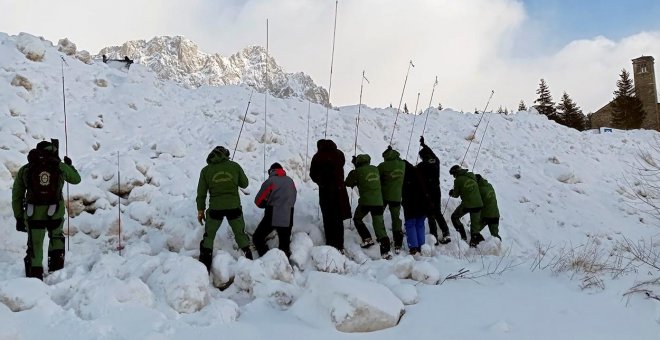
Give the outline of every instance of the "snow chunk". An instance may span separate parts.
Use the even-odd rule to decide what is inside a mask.
[[[221,324],[228,324],[237,320],[239,313],[239,306],[232,300],[221,298],[214,298],[207,306],[197,313],[184,315],[183,320],[189,324],[195,326],[199,326],[203,327]]]
[[[396,326],[404,312],[404,307],[401,301],[387,288],[381,284],[348,278],[340,275],[317,272],[309,273],[306,289],[291,309],[302,320],[318,326],[326,326],[330,325],[342,332],[367,332],[380,330]]]
[[[46,50],[45,42],[41,39],[26,33],[20,33],[17,38],[16,45],[18,50],[26,56],[26,58],[32,61],[39,62],[43,60]]]
[[[389,287],[392,292],[401,300],[404,305],[411,305],[415,304],[419,302],[419,295],[416,287],[410,284],[400,284]]]
[[[440,278],[440,274],[437,268],[428,262],[424,261],[415,262],[412,268],[412,279],[424,283],[434,285],[438,283]]]
[[[311,254],[312,260],[314,265],[317,270],[330,273],[334,273],[345,274],[347,271],[347,258],[340,253],[336,248],[329,246],[317,246],[312,249]]]
[[[156,152],[159,154],[166,153],[164,154],[169,154],[176,158],[181,158],[186,156],[186,147],[184,142],[177,138],[172,137],[172,138],[167,139],[162,142],[157,144],[156,148]]]
[[[77,48],[76,44],[72,42],[67,38],[63,38],[58,41],[58,43],[57,47],[58,51],[70,56],[76,54]]]
[[[11,310],[14,312],[18,312],[28,310],[34,307],[41,299],[49,299],[49,295],[48,286],[38,279],[30,278],[19,278],[10,280],[0,283],[0,302],[7,306]]]
[[[233,282],[235,274],[235,268],[237,261],[227,252],[222,250],[218,250],[213,258],[212,264],[211,271],[213,275],[213,282],[216,287],[223,289],[225,288]]]
[[[293,270],[285,254],[280,249],[272,249],[263,257],[252,261],[242,257],[238,260],[237,268],[234,281],[238,288],[246,291],[251,292],[256,284],[265,282],[269,280],[276,280],[289,283],[293,282]]]
[[[407,279],[411,277],[412,273],[412,269],[415,262],[414,258],[410,255],[403,257],[396,257],[393,262],[393,271],[394,275],[400,279]]]
[[[309,235],[303,232],[297,232],[292,235],[291,243],[290,247],[291,251],[290,261],[300,267],[304,266],[309,260],[311,256],[311,252],[313,247],[314,247],[313,242]]]
[[[67,305],[74,309],[79,317],[86,320],[93,320],[101,318],[110,314],[115,310],[126,308],[128,306],[134,306],[153,307],[154,297],[151,291],[147,285],[139,279],[134,277],[124,281],[114,277],[104,277],[100,280],[94,279],[107,274],[97,272],[92,279],[87,279],[78,285],[77,290]]]
[[[192,313],[200,310],[207,304],[208,290],[208,274],[206,268],[198,261],[189,257],[172,255],[163,260],[162,265],[155,270],[148,278],[147,283],[157,297],[162,297],[167,303],[167,304],[179,313]]]

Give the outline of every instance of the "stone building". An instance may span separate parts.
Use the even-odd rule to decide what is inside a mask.
[[[632,60],[633,66],[633,77],[636,96],[642,101],[644,110],[646,114],[645,118],[642,124],[642,129],[651,129],[660,131],[660,105],[658,102],[654,66],[654,58],[651,56],[643,56]],[[591,117],[591,128],[611,127],[611,119],[612,111],[611,107],[612,101],[594,113]]]

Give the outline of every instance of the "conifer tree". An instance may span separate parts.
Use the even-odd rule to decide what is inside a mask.
[[[528,109],[526,105],[523,100],[521,100],[518,106],[518,111],[527,111]]]
[[[438,110],[443,110],[443,107],[441,103],[438,103]]]
[[[624,69],[623,69],[617,82],[617,89],[614,93],[615,97],[611,105],[612,111],[612,121],[613,127],[623,129],[636,129],[640,128],[645,117],[645,113],[643,109],[643,105],[640,99],[636,97],[632,80],[631,81],[630,74]]]
[[[574,128],[579,131],[583,131],[585,128],[585,117],[581,110],[578,106],[570,97],[565,91],[562,97],[556,108],[557,114],[557,122],[568,127]]]
[[[536,105],[533,107],[541,114],[546,115],[549,119],[557,121],[557,118],[555,104],[552,99],[548,86],[543,78],[542,80],[541,78],[538,90],[536,92],[539,96],[535,101]]]

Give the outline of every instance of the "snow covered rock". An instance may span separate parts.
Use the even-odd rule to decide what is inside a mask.
[[[49,295],[48,286],[38,279],[30,278],[19,278],[6,281],[0,283],[0,303],[5,304],[12,312],[18,312],[28,310],[34,307],[41,299],[49,299]]]
[[[58,43],[57,47],[58,51],[70,56],[75,55],[77,51],[77,47],[75,43],[71,42],[68,38],[63,38],[58,41]]]
[[[207,269],[198,261],[192,258],[174,255],[171,255],[164,259],[162,265],[155,270],[148,278],[147,283],[156,296],[163,299],[167,304],[179,313],[191,313],[201,310],[207,303],[209,281]]]
[[[318,272],[313,272],[308,275],[307,286],[303,293],[295,303],[291,309],[298,318],[317,326],[324,327],[329,325],[343,332],[367,332],[380,330],[396,326],[404,312],[404,304],[386,287],[377,283],[354,279],[334,274]]]
[[[423,283],[433,285],[438,283],[440,278],[440,274],[437,268],[434,267],[431,263],[424,261],[416,261],[412,268],[412,279]]]
[[[329,273],[335,273],[344,274],[347,270],[347,258],[340,253],[336,248],[329,246],[317,246],[312,249],[311,255],[314,266],[317,270]]]

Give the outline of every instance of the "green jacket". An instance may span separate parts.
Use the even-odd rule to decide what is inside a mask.
[[[402,196],[402,188],[404,180],[405,170],[405,162],[400,159],[400,155],[398,151],[389,149],[383,153],[384,162],[378,165],[380,176],[383,200],[391,202],[401,202]]]
[[[453,191],[451,196],[456,198],[460,197],[462,201],[461,205],[466,208],[482,208],[483,204],[475,176],[472,172],[469,172],[465,169],[461,169],[457,174],[454,181]]]
[[[383,206],[383,203],[380,180],[380,175],[377,167],[370,165],[370,158],[367,154],[357,155],[355,164],[356,169],[350,171],[345,181],[346,186],[351,188],[357,185],[360,197],[358,203],[364,206]]]
[[[198,184],[196,201],[197,209],[201,211],[206,209],[206,200],[207,194],[210,196],[208,209],[223,210],[233,209],[241,207],[240,198],[238,192],[238,187],[245,188],[249,185],[248,179],[240,165],[233,161],[229,160],[227,156],[220,152],[211,152],[207,158],[207,165],[201,171]]]
[[[27,218],[29,220],[53,220],[62,219],[65,214],[65,210],[66,206],[63,197],[61,199],[53,216],[49,217],[47,213],[49,206],[45,205],[35,205],[33,214],[29,217],[25,216],[25,212],[24,208],[28,186],[28,173],[29,163],[20,168],[15,179],[12,190],[12,207],[15,219],[19,220]],[[60,196],[65,182],[76,185],[81,182],[81,178],[77,170],[72,166],[59,162],[59,169],[61,173],[58,189]]]
[[[482,178],[477,180],[481,198],[484,206],[481,212],[481,216],[485,218],[499,218],[500,216],[495,191],[491,184],[486,180],[486,179]]]

